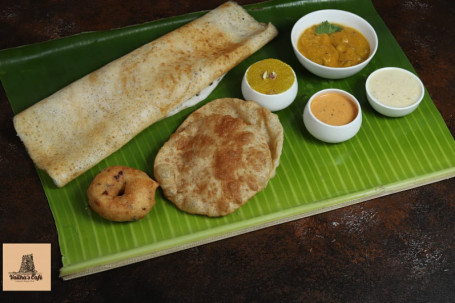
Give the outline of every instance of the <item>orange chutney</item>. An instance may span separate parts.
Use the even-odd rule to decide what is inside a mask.
[[[356,104],[347,96],[337,93],[324,93],[314,98],[311,104],[311,111],[316,118],[321,121],[327,124],[337,126],[348,124],[354,120],[358,113],[358,108]]]

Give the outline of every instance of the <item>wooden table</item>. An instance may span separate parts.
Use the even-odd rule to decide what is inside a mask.
[[[226,301],[245,302],[299,302],[312,300],[318,302],[449,302],[455,299],[455,178],[373,200],[315,216],[287,223],[109,271],[69,281],[58,278],[58,271],[62,265],[57,233],[47,201],[32,162],[15,132],[12,122],[13,113],[2,87],[0,94],[0,120],[2,184],[0,188],[1,243],[52,243],[52,292],[1,292],[1,302],[45,301],[50,302],[126,300],[130,301],[149,300],[183,302],[222,302]],[[212,9],[224,0],[189,1],[111,0],[56,1],[52,0],[30,1],[20,0],[16,1],[0,0],[0,49],[49,40],[88,31],[97,31],[126,26],[194,11]],[[374,0],[374,5],[414,66],[453,135],[455,134],[455,59],[453,52],[455,4],[449,0]],[[237,1],[243,5],[258,1]]]

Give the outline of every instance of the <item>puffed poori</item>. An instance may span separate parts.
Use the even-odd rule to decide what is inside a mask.
[[[223,216],[233,212],[245,203],[257,193],[265,188],[268,182],[275,174],[276,169],[279,164],[283,141],[283,129],[278,117],[267,109],[254,102],[231,98],[223,98],[208,103],[188,116],[175,132],[159,151],[154,161],[154,175],[163,190],[165,196],[181,210],[189,213],[204,215],[211,217]]]

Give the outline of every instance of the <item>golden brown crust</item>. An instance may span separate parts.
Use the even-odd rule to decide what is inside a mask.
[[[282,128],[277,117],[269,111],[263,112],[260,106],[255,103],[236,99],[225,98],[216,100],[199,109],[189,116],[158,152],[154,162],[155,175],[163,190],[166,197],[174,203],[177,207],[186,212],[211,216],[223,216],[231,213],[240,207],[258,192],[265,188],[270,178],[274,175],[281,151],[281,143],[272,151],[270,147],[270,142],[282,142],[282,138],[271,138],[263,127],[267,124],[272,124],[280,130],[275,132],[282,136]],[[272,122],[258,122],[263,119],[271,120]],[[248,123],[254,120],[258,125]],[[245,121],[244,116],[250,116]]]
[[[111,166],[103,170],[94,178],[87,191],[90,208],[102,217],[109,220],[121,222],[126,221],[135,221],[141,219],[147,215],[155,204],[155,193],[158,183],[153,180],[144,172],[136,169],[124,166]]]
[[[274,165],[274,167],[270,177],[274,177],[276,168],[279,166],[279,161],[281,154],[284,137],[282,126],[277,115],[271,112],[267,109],[252,101],[246,101],[235,98],[221,98],[211,102],[200,108],[196,111],[189,115],[176,131],[176,133],[186,128],[190,124],[207,116],[215,113],[232,116],[240,119],[249,125],[256,127],[258,133],[265,138],[269,147]]]

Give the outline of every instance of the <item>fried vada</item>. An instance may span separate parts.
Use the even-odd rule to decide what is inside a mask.
[[[159,185],[144,172],[140,170],[124,166],[112,166],[102,170],[93,180],[88,189],[87,193],[90,208],[102,217],[109,220],[118,222],[131,221],[135,221],[141,219],[147,215],[155,204],[155,191]]]

